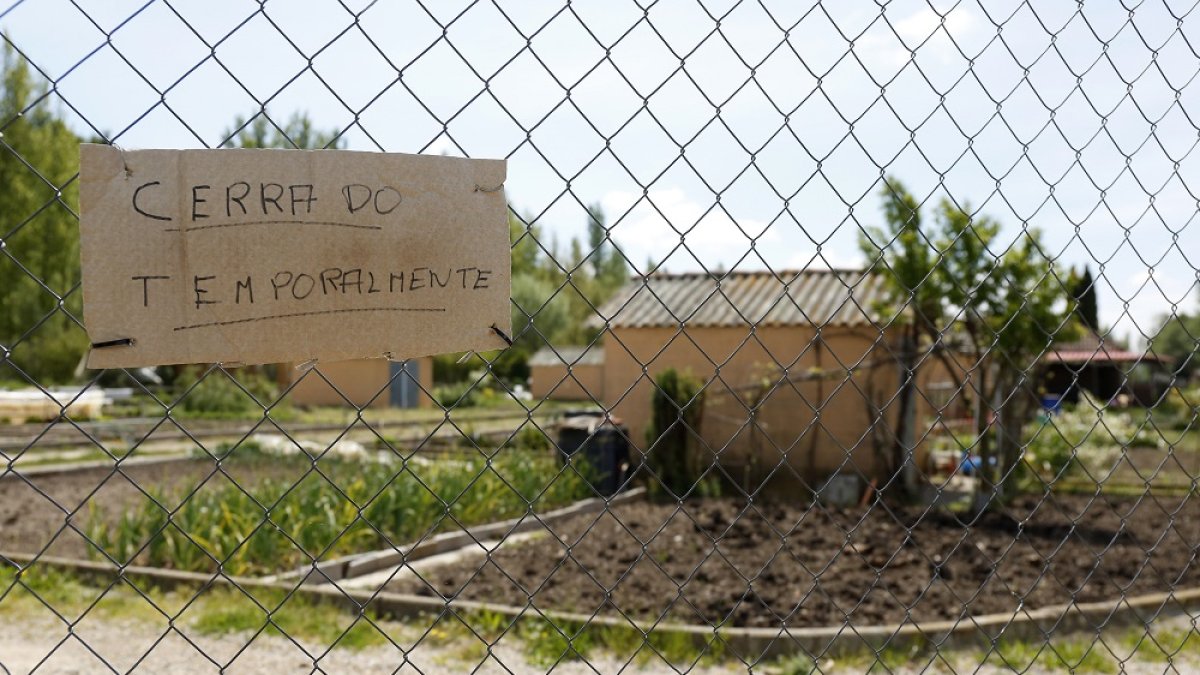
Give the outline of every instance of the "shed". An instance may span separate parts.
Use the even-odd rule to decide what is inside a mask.
[[[297,368],[295,364],[281,364],[277,371],[280,387],[288,387],[295,383],[288,396],[293,404],[304,407],[320,406],[392,407],[407,408],[424,407],[433,404],[428,392],[432,388],[432,357],[423,357],[400,362],[379,358],[350,360],[320,363],[311,372]]]
[[[530,392],[535,398],[571,401],[604,401],[604,349],[601,345],[583,346],[543,347],[529,358],[530,376]]]
[[[1077,403],[1081,391],[1086,391],[1101,402],[1110,402],[1122,395],[1128,396],[1130,401],[1149,406],[1159,400],[1173,381],[1168,368],[1171,360],[1149,352],[1133,351],[1125,348],[1116,341],[1093,332],[1080,340],[1054,344],[1042,358],[1042,390],[1066,403]]]
[[[880,448],[895,441],[891,431],[898,378],[897,362],[886,330],[876,322],[874,313],[886,296],[885,280],[862,270],[822,270],[661,274],[635,279],[600,309],[597,324],[606,324],[604,379],[607,406],[628,424],[637,451],[646,451],[654,377],[669,368],[690,372],[706,383],[700,444],[735,478],[789,474],[809,480],[841,471],[873,473]]]

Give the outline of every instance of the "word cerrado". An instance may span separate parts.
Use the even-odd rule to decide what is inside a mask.
[[[256,182],[238,181],[227,185],[217,186],[198,184],[190,186],[190,213],[185,214],[184,219],[194,221],[223,216],[227,218],[245,217],[302,216],[312,214],[314,202],[331,198],[350,215],[360,213],[386,216],[396,210],[404,200],[396,188],[389,186],[377,187],[356,183],[339,186],[336,196],[332,192],[319,198],[314,184],[284,184],[272,182]],[[132,208],[139,214],[155,221],[173,221],[175,216],[159,212],[147,204],[156,190],[165,189],[159,180],[139,184],[132,193]]]
[[[191,301],[196,309],[215,304],[253,305],[267,303],[304,301],[316,298],[422,293],[441,289],[472,292],[488,289],[493,270],[474,267],[418,267],[405,271],[378,271],[356,267],[350,268],[332,267],[313,272],[281,270],[271,274],[257,275],[251,274],[222,277],[217,275],[194,275],[184,280]],[[162,290],[162,284],[172,279],[171,275],[135,275],[130,278],[136,292],[140,292],[144,308],[171,301]]]

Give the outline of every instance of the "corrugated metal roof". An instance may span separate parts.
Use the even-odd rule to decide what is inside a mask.
[[[604,365],[604,354],[602,346],[597,345],[590,348],[583,346],[571,346],[543,347],[533,354],[528,361],[528,366],[555,366],[567,364],[576,365]]]
[[[704,327],[818,325],[852,326],[873,324],[874,308],[887,296],[883,278],[857,270],[806,270],[781,272],[751,272],[663,274],[640,278],[629,283],[611,300],[601,307],[594,323],[602,325],[606,317],[615,328],[687,326]]]

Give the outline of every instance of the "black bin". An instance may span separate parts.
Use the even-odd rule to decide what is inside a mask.
[[[580,452],[590,468],[586,476],[593,487],[603,496],[611,496],[621,489],[629,469],[629,459],[628,430],[615,418],[606,419],[604,415],[590,412],[567,412],[565,418],[559,425],[557,442],[564,461]]]

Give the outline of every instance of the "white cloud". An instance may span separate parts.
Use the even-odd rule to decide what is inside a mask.
[[[602,206],[614,224],[613,237],[629,259],[640,268],[649,257],[656,262],[666,259],[665,269],[671,272],[732,269],[749,270],[764,269],[767,265],[776,270],[840,268],[860,268],[863,260],[837,244],[827,243],[818,254],[815,246],[791,220],[783,219],[773,224],[758,219],[741,217],[735,212],[732,217],[721,209],[710,209],[710,205],[691,200],[683,189],[673,186],[651,190],[646,200],[637,192],[611,191],[602,198]],[[751,237],[755,238],[755,252],[751,252]],[[680,247],[681,240],[686,243],[686,249]]]
[[[979,22],[969,10],[960,6],[945,15],[945,32],[939,28],[943,25],[942,17],[928,7],[922,8],[902,18],[889,20],[890,24],[905,46],[901,46],[885,27],[881,29],[889,35],[867,34],[860,42],[862,46],[859,56],[867,63],[882,67],[884,71],[896,71],[912,58],[909,49],[916,50],[916,58],[923,64],[930,60],[943,65],[961,57],[959,50],[947,35],[947,30],[959,46],[972,37]]]
[[[813,248],[797,251],[785,260],[784,265],[787,269],[860,269],[864,266],[862,258],[846,255],[845,251],[829,246],[823,246],[819,253]]]
[[[732,218],[724,210],[690,200],[682,188],[674,187],[651,189],[647,197],[631,192],[613,190],[602,197],[602,207],[614,222],[613,236],[631,260],[640,265],[649,257],[657,262],[667,258],[666,268],[673,271],[729,269],[750,250],[752,236],[756,238],[755,247],[762,249],[773,247],[780,239],[778,232],[764,221],[748,218]],[[761,262],[752,256],[751,261],[761,268]],[[680,247],[682,241],[687,248]]]
[[[1161,325],[1163,318],[1173,313],[1184,313],[1192,310],[1197,284],[1195,278],[1183,275],[1158,273],[1151,277],[1147,270],[1142,269],[1121,279],[1112,279],[1107,272],[1098,284],[1100,290],[1112,290],[1100,301],[1100,314],[1101,324],[1113,327],[1113,333],[1120,337],[1129,339],[1133,345],[1145,345],[1144,335],[1153,335]]]

